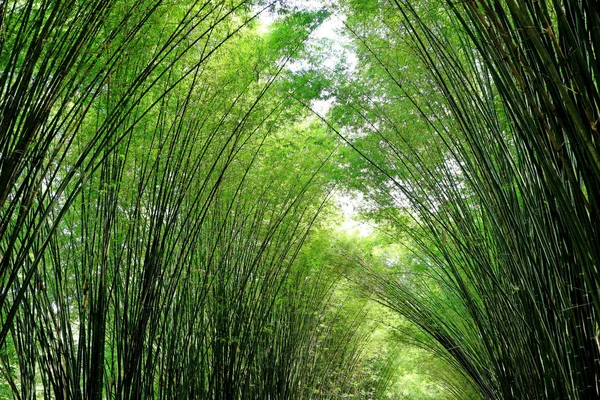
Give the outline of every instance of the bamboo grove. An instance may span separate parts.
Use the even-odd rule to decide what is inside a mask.
[[[356,330],[318,329],[325,322],[333,327],[339,318],[328,305],[331,282],[295,260],[330,190],[317,174],[331,152],[325,148],[310,162],[290,153],[287,160],[277,159],[263,149],[273,145],[273,132],[288,129],[282,121],[295,119],[304,111],[291,100],[303,85],[286,92],[281,86],[294,84],[281,71],[323,15],[294,15],[280,27],[293,32],[265,48],[262,60],[247,50],[258,41],[250,27],[258,12],[247,2],[221,2],[103,1],[2,1],[2,236],[2,372],[15,399],[49,398],[318,398],[345,385],[340,380],[351,372],[357,350],[337,343],[350,343]],[[264,80],[242,67],[251,61]],[[341,378],[334,382],[327,381],[336,371]],[[293,174],[294,166],[301,166],[302,175]]]
[[[377,292],[377,299],[417,324],[427,335],[422,344],[447,361],[469,380],[475,396],[490,399],[590,399],[600,397],[599,288],[600,246],[598,208],[599,113],[598,60],[600,9],[591,2],[523,1],[407,2],[394,0],[389,2],[346,2],[347,14],[356,16],[346,24],[368,61],[364,67],[366,78],[355,83],[366,90],[357,94],[342,87],[348,102],[372,134],[351,144],[368,159],[379,183],[361,183],[381,203],[380,210],[397,230],[408,233],[415,253],[422,267],[418,274],[382,274],[371,268],[368,289]],[[473,396],[464,387],[456,395]],[[341,123],[350,118],[339,110]]]
[[[589,399],[600,398],[600,274],[600,151],[598,146],[600,10],[593,2],[486,0],[451,1],[355,0],[322,1],[312,10],[297,1],[205,0],[0,0],[0,397],[19,399],[390,399]],[[377,227],[376,239],[348,238],[335,226],[336,199],[342,193],[360,194],[368,200],[361,213]],[[332,69],[324,61],[338,47],[310,42],[316,29],[338,19],[356,65],[341,57]],[[316,100],[332,104],[324,114],[310,109]],[[266,14],[277,16],[266,28],[260,18]],[[410,384],[414,374],[433,375]]]

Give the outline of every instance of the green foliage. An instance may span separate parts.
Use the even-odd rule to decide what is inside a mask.
[[[427,268],[412,280],[371,271],[368,287],[384,304],[411,320],[429,336],[424,345],[459,370],[482,398],[598,398],[598,363],[597,320],[598,266],[596,198],[598,194],[597,147],[594,137],[598,95],[595,81],[596,59],[594,28],[598,21],[597,11],[582,3],[532,2],[410,2],[391,1],[385,5],[374,1],[368,6],[347,1],[347,8],[358,7],[357,21],[349,21],[348,30],[354,35],[369,87],[385,87],[380,93],[400,93],[400,98],[368,93],[369,104],[356,95],[348,102],[357,108],[369,105],[356,119],[340,118],[340,122],[351,127],[363,120],[365,137],[347,141],[367,161],[362,164],[377,178],[360,181],[354,186],[370,194],[381,206],[375,211],[398,227],[397,212],[387,212],[396,205],[414,220],[414,226],[400,221],[400,229],[410,233],[415,252]],[[413,106],[383,114],[405,99]],[[408,114],[418,121],[416,129],[405,123]],[[426,141],[414,144],[412,131],[422,135]],[[424,90],[415,91],[410,82],[422,82]],[[397,46],[412,51],[412,62]],[[362,15],[376,15],[369,22]]]
[[[598,9],[589,3],[573,2],[342,0],[314,12],[293,1],[73,0],[12,0],[0,2],[0,371],[0,398],[128,399],[133,398],[295,399],[598,398],[599,352],[598,339],[600,154],[598,148]],[[332,200],[342,193],[365,196],[361,216],[375,224],[379,233],[368,236],[348,234]],[[324,21],[340,17],[352,42],[345,50],[331,40],[308,40]],[[327,119],[308,110],[316,100],[332,103]],[[260,26],[259,14],[269,9],[274,20],[270,27]],[[332,54],[341,62],[328,70]]]
[[[284,67],[302,54],[305,38],[326,17],[326,13],[294,13],[278,21],[265,36],[253,28],[254,12],[249,2],[199,2],[159,1],[59,2],[35,1],[2,2],[2,33],[11,39],[1,43],[2,130],[0,134],[1,280],[1,373],[5,383],[0,389],[16,398],[199,398],[330,398],[350,390],[345,378],[359,360],[355,313],[329,301],[335,275],[298,257],[331,189],[324,168],[336,146],[296,99],[320,98],[324,80],[320,75],[296,75]]]

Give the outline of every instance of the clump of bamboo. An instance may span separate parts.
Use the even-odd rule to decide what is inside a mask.
[[[379,65],[390,83],[411,100],[416,111],[443,144],[441,162],[422,159],[424,151],[414,149],[395,134],[402,136],[401,121],[382,111],[384,127],[375,130],[381,133],[393,165],[375,161],[379,172],[410,202],[417,228],[412,237],[427,268],[423,278],[371,276],[379,299],[420,326],[431,338],[429,346],[466,375],[483,398],[561,398],[584,399],[599,397],[600,353],[598,338],[600,244],[598,206],[600,192],[598,130],[600,99],[597,82],[599,9],[586,2],[503,2],[491,1],[447,2],[443,9],[393,0],[389,2],[399,15],[400,29],[389,34],[398,42],[407,41],[430,72],[428,83],[435,82],[436,92],[421,98],[401,83],[408,77],[392,67],[382,50],[368,49],[374,63]]]
[[[358,323],[342,330],[344,311],[330,303],[332,276],[313,271],[296,260],[331,191],[321,172],[331,153],[328,149],[305,161],[296,153],[277,154],[277,135],[306,113],[293,98],[302,86],[284,74],[284,68],[325,13],[297,13],[279,23],[289,40],[271,43],[259,56],[248,28],[257,15],[249,1],[148,2],[105,1],[95,2],[15,1],[2,3],[1,93],[0,170],[1,327],[0,338],[2,373],[14,398],[30,399],[40,394],[45,398],[93,399],[170,398],[258,399],[327,398],[334,389],[349,391],[344,372],[355,367],[359,348],[354,346]]]

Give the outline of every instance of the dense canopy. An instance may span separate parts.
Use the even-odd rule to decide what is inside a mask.
[[[0,0],[0,398],[14,399],[583,399],[600,399],[600,86],[600,8],[592,1],[524,0],[310,0]]]

